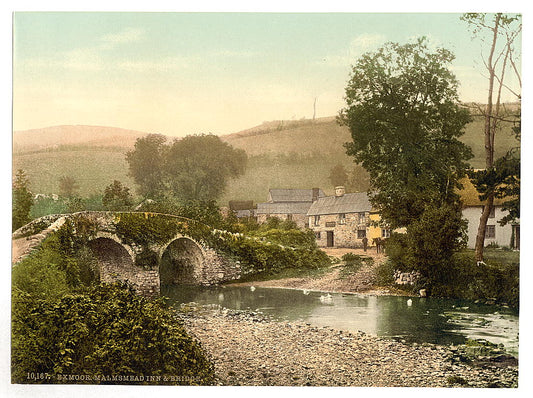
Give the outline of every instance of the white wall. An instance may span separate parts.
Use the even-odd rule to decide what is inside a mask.
[[[508,224],[502,227],[498,221],[502,219],[508,212],[503,212],[501,206],[495,206],[495,217],[488,219],[487,225],[495,225],[495,238],[485,238],[485,246],[494,243],[500,246],[505,246],[509,247],[511,242],[512,229],[512,225]],[[479,224],[479,220],[482,212],[482,206],[473,206],[464,208],[462,212],[463,216],[468,222],[468,248],[474,248],[475,246],[476,237]]]

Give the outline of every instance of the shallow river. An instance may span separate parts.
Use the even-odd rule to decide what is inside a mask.
[[[373,296],[333,293],[328,297],[326,293],[312,291],[272,288],[228,287],[202,287],[171,286],[162,288],[162,295],[170,298],[175,305],[190,302],[202,304],[218,304],[229,309],[258,311],[272,316],[277,319],[291,321],[299,320],[317,326],[327,326],[341,330],[355,332],[360,331],[382,337],[401,339],[411,342],[445,344],[462,344],[467,339],[484,339],[494,343],[502,343],[510,354],[518,355],[518,313],[509,309],[459,300],[430,298],[411,298],[411,305],[408,305],[408,298],[395,296]]]

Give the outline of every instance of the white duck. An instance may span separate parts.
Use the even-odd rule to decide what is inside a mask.
[[[327,295],[321,295],[320,297],[320,301],[325,304],[332,304],[333,300],[332,296],[328,293]]]

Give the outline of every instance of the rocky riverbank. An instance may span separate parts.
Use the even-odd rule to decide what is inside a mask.
[[[375,270],[382,262],[386,260],[386,256],[382,253],[377,253],[374,248],[367,251],[360,249],[335,248],[326,248],[322,249],[332,258],[336,258],[336,262],[323,273],[317,276],[311,277],[303,277],[276,279],[261,281],[237,282],[229,283],[229,285],[238,286],[250,286],[284,288],[329,292],[346,293],[362,293],[370,295],[394,295],[409,296],[410,293],[396,288],[376,286],[375,275]],[[355,254],[365,258],[371,258],[372,262],[365,262],[359,271],[354,274],[343,275],[342,271],[344,266],[341,260],[342,256],[347,253]]]
[[[199,341],[214,364],[219,385],[240,386],[344,386],[405,387],[516,387],[518,383],[517,361],[503,356],[496,359],[479,358],[478,365],[470,365],[457,360],[457,348],[426,344],[410,344],[379,338],[359,332],[354,334],[328,328],[321,328],[298,322],[278,322],[258,313],[228,310],[217,306],[198,306],[190,304],[183,306],[179,316],[188,332]]]

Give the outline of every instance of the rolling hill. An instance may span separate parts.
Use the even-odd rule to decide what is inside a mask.
[[[244,200],[265,201],[269,188],[304,188],[321,187],[328,195],[334,191],[328,178],[331,168],[338,164],[344,165],[347,170],[357,173],[364,181],[364,173],[344,152],[343,143],[351,139],[348,129],[337,124],[334,116],[315,120],[283,121],[272,121],[246,130],[220,137],[236,148],[244,149],[249,154],[249,163],[245,175],[231,182],[220,200],[220,205],[227,205],[229,200]],[[20,168],[25,170],[30,180],[32,193],[57,193],[59,177],[67,175],[72,176],[79,184],[82,197],[101,193],[115,178],[133,189],[135,185],[128,175],[125,153],[133,148],[136,139],[148,133],[109,127],[87,126],[58,126],[47,128],[14,132],[13,138],[13,173]],[[484,163],[484,152],[482,134],[483,122],[479,117],[468,125],[462,140],[472,147],[475,156],[471,161],[472,167],[481,168]],[[496,156],[502,156],[510,147],[517,146],[508,124],[496,137]],[[361,183],[361,190],[366,189]]]

